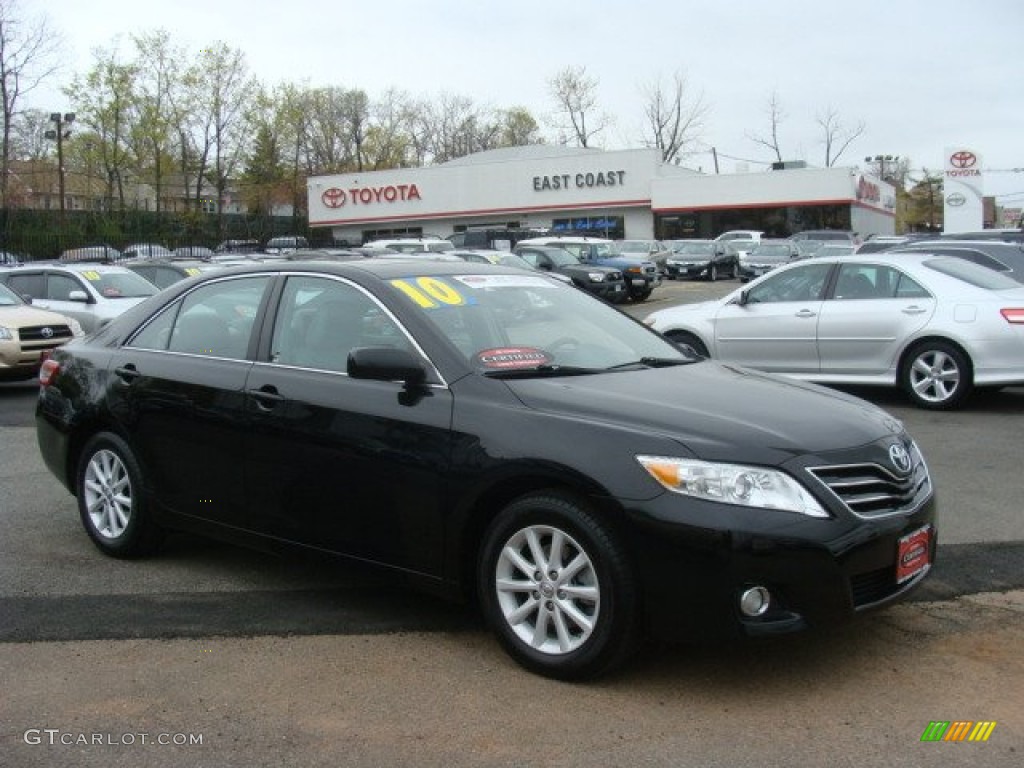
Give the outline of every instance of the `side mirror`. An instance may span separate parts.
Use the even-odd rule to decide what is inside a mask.
[[[32,296],[29,294],[21,294],[21,298],[23,299],[26,304],[32,304],[34,300]]]
[[[385,381],[402,381],[408,388],[426,383],[427,371],[421,360],[405,350],[388,347],[358,347],[350,350],[347,362],[347,372],[352,378]]]
[[[746,306],[749,302],[749,290],[741,290],[737,298],[735,303],[739,306]]]
[[[89,302],[89,298],[88,294],[84,291],[76,290],[72,291],[68,294],[68,300],[76,302],[87,303]]]

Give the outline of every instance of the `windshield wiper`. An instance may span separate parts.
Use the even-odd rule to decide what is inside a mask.
[[[608,369],[550,364],[546,364],[530,368],[519,368],[492,370],[485,371],[483,375],[492,378],[506,379],[565,376],[588,375],[604,372]]]
[[[691,359],[687,358],[671,358],[649,357],[643,357],[638,360],[611,366],[605,369],[609,371],[639,368],[653,368],[668,367],[691,364],[697,361],[698,358]]]

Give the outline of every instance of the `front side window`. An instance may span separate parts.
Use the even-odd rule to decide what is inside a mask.
[[[309,276],[292,276],[287,279],[276,316],[269,360],[278,364],[340,372],[346,372],[349,352],[355,347],[383,346],[412,351],[412,344],[397,323],[371,298],[353,285],[333,279]]]
[[[820,300],[831,268],[831,264],[809,264],[777,272],[749,289],[747,295],[747,303],[768,303],[810,301]]]
[[[87,293],[84,286],[79,283],[76,279],[65,275],[57,274],[50,274],[47,283],[46,299],[58,301],[71,301],[70,294],[77,291],[78,292]]]

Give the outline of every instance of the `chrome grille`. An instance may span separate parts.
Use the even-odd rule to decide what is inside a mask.
[[[840,465],[809,468],[810,472],[841,500],[854,513],[863,517],[876,517],[903,511],[914,505],[916,499],[930,487],[930,481],[926,465],[915,445],[911,453],[913,464],[910,472],[904,477],[896,475],[881,465],[874,463]]]
[[[58,324],[53,325],[31,326],[20,328],[18,332],[21,342],[36,342],[53,343],[72,338],[72,333],[68,325]],[[49,329],[51,333],[47,334],[45,329]]]

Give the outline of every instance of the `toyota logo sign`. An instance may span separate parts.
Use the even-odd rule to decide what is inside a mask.
[[[345,205],[347,198],[346,192],[342,189],[333,187],[324,191],[320,197],[325,207],[332,209],[342,208]]]
[[[977,162],[977,157],[974,153],[967,151],[957,151],[949,157],[950,164],[953,168],[962,169],[972,168]]]
[[[946,198],[947,205],[954,207],[959,207],[965,205],[968,199],[962,194],[958,192],[949,194]]]
[[[54,336],[54,330],[50,327],[43,327],[40,332],[43,338],[49,339]]]

